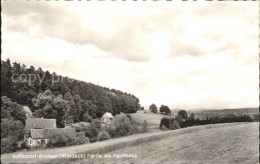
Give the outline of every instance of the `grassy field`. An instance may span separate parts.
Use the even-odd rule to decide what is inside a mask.
[[[130,114],[133,122],[134,122],[137,127],[141,128],[142,124],[144,121],[145,119],[148,123],[148,132],[155,132],[160,131],[159,127],[160,123],[162,117],[169,117],[168,115],[164,115],[159,113],[154,113],[150,111],[149,111],[140,110],[133,114]]]
[[[14,158],[13,153],[1,155],[1,162],[4,163],[56,163],[73,162],[77,159],[69,158],[39,158],[39,155],[58,155],[66,153],[67,154],[104,154],[113,152],[114,153],[133,153],[137,154],[138,158],[134,160],[134,159],[93,159],[87,158],[89,159],[78,160],[78,162],[90,162],[97,163],[101,162],[106,163],[115,161],[121,163],[122,160],[128,163],[132,161],[135,163],[139,162],[142,163],[150,161],[154,163],[153,159],[155,159],[159,162],[164,161],[168,162],[176,160],[201,160],[205,154],[210,156],[208,157],[216,158],[222,155],[218,154],[226,152],[229,157],[233,150],[241,154],[242,159],[236,159],[240,162],[246,159],[254,159],[256,152],[258,156],[258,145],[253,145],[258,143],[258,123],[229,123],[227,124],[207,125],[187,128],[171,131],[148,133],[138,134],[130,136],[114,139],[89,144],[74,146],[42,150],[23,152],[16,152],[15,155],[19,154],[26,155],[35,155],[38,157],[32,159],[18,158]],[[213,154],[206,154],[212,150]],[[232,146],[233,144],[238,146],[238,148]],[[225,146],[230,146],[230,148]]]
[[[108,153],[113,157],[110,159],[86,159],[79,162],[102,163],[175,163],[220,163],[232,163],[251,164],[258,163],[259,152],[258,148],[259,144],[258,131],[259,123],[249,123],[247,124],[235,124],[232,126],[224,126],[216,128],[200,130],[185,134],[167,138],[157,141],[142,144],[133,147],[129,147]],[[114,154],[136,154],[137,158],[129,157],[131,158],[120,158]]]
[[[136,113],[132,114],[131,115],[132,120],[135,122],[140,124],[144,122],[145,119],[148,123],[148,125],[153,126],[159,126],[161,118],[165,116],[167,116],[162,114],[156,113],[158,114],[153,113],[150,111],[146,111],[146,113],[142,110],[137,111]]]

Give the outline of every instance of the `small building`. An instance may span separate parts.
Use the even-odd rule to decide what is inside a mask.
[[[47,138],[41,138],[44,136],[43,131],[43,129],[57,129],[56,120],[57,119],[52,119],[34,118],[29,118],[26,120],[26,124],[24,130],[24,140],[27,144],[29,146],[35,146],[43,144],[47,144]]]
[[[114,117],[111,113],[106,112],[102,117],[101,119],[103,123],[108,124],[110,124],[112,121]]]
[[[32,117],[32,112],[28,106],[23,106],[23,111],[25,112],[26,118]]]
[[[76,131],[75,129],[57,128],[54,128],[50,129],[31,129],[29,134],[28,139],[27,145],[31,147],[41,146],[44,147],[48,145],[49,139],[59,134],[61,134],[65,135],[66,133],[69,134],[75,138],[76,138]]]

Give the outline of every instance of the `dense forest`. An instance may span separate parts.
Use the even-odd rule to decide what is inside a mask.
[[[115,115],[121,112],[126,113],[133,113],[140,109],[139,99],[133,95],[117,90],[99,86],[94,84],[68,78],[70,77],[64,77],[48,71],[44,71],[40,68],[35,68],[32,66],[26,68],[26,65],[15,62],[11,64],[11,62],[8,58],[6,61],[1,60],[1,96],[5,96],[13,102],[23,105],[29,106],[35,117],[56,118],[57,120],[58,127],[62,127],[65,119],[69,116],[73,116],[74,122],[87,120],[89,117],[96,118],[100,118],[106,112],[110,112]]]

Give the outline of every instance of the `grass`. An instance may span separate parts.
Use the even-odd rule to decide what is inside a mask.
[[[162,117],[169,117],[168,115],[164,115],[159,113],[154,113],[150,111],[146,111],[146,113],[142,110],[138,111],[136,113],[132,114],[131,115],[132,120],[138,124],[142,124],[144,121],[145,120],[147,121],[149,126],[158,126],[158,128]]]
[[[249,123],[247,124],[234,124],[230,126],[223,126],[225,124],[220,124],[221,126],[213,128],[211,126],[207,126],[207,128],[193,131],[189,133],[185,133],[184,131],[193,129],[192,128],[182,129],[176,133],[184,133],[181,135],[175,135],[170,138],[171,134],[167,137],[158,141],[153,141],[146,143],[142,143],[137,146],[128,147],[108,153],[112,156],[115,154],[136,154],[138,158],[122,158],[100,159],[88,159],[79,162],[102,163],[171,163],[214,163],[212,164],[221,163],[239,163],[243,164],[250,163],[258,163],[259,154],[258,145],[259,140],[258,136],[258,132],[259,123]]]
[[[141,152],[143,151],[147,153],[147,154],[153,152],[148,150],[146,145],[153,147],[153,143],[162,142],[158,140],[167,141],[166,145],[160,147],[160,144],[157,144],[158,148],[158,151],[165,146],[169,145],[173,142],[167,142],[173,139],[179,138],[180,139],[187,135],[189,136],[186,143],[190,143],[194,141],[193,139],[194,135],[188,135],[190,134],[196,134],[200,132],[198,131],[203,131],[205,134],[211,130],[210,134],[216,130],[213,129],[221,129],[217,132],[221,133],[222,130],[229,127],[231,129],[242,126],[246,126],[248,130],[252,126],[258,133],[258,124],[256,123],[247,124],[243,123],[230,123],[228,124],[222,124],[201,126],[182,129],[177,130],[173,131],[159,132],[139,134],[120,138],[103,141],[89,144],[67,147],[51,149],[41,150],[26,152],[19,152],[25,155],[32,154],[36,154],[38,157],[40,153],[42,155],[50,154],[50,155],[66,153],[71,154],[93,154],[98,153],[102,154],[107,153],[114,151],[131,153],[129,152],[133,151],[138,153],[138,158],[141,157],[140,160],[142,159]],[[30,159],[30,163],[58,163],[71,162],[76,160],[69,157],[69,159],[63,158],[52,159],[48,158],[40,158],[42,159],[36,158],[38,159]],[[3,163],[24,163],[28,162],[28,159],[19,159],[13,158],[13,154],[11,153],[9,154],[5,154],[1,155],[1,159]],[[213,137],[211,134],[208,138],[202,138],[205,136],[200,136],[201,140],[207,140]],[[96,159],[99,160],[94,163],[104,160],[103,162],[106,163],[109,161],[102,159]],[[133,147],[131,151],[125,150],[126,147]],[[185,143],[184,141],[180,140],[176,140],[177,143]],[[157,157],[151,154],[150,161],[152,157],[156,159]],[[232,136],[237,134],[231,134],[228,136]],[[258,134],[254,136],[258,137]],[[241,132],[240,136],[242,134],[242,130]],[[87,162],[83,160],[82,162]],[[225,133],[222,135],[225,136]]]

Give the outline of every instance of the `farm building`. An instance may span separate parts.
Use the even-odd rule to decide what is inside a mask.
[[[28,118],[32,116],[32,112],[28,106],[23,106],[23,111],[25,112],[26,118]]]
[[[57,129],[56,123],[56,119],[52,119],[34,118],[29,118],[26,120],[26,124],[24,130],[24,141],[30,146],[34,146],[41,143],[42,142],[47,143],[47,138],[39,138],[39,136],[44,136],[42,133],[44,132],[39,130],[46,129]]]
[[[75,129],[58,128],[55,128],[51,129],[30,129],[30,132],[27,138],[27,145],[31,147],[39,146],[43,146],[44,147],[48,144],[49,140],[49,139],[53,138],[58,135],[60,134],[63,135],[68,134],[74,138],[76,138],[76,133]]]
[[[110,124],[112,121],[114,117],[113,116],[111,113],[106,112],[102,117],[101,119],[103,123],[108,124]]]

